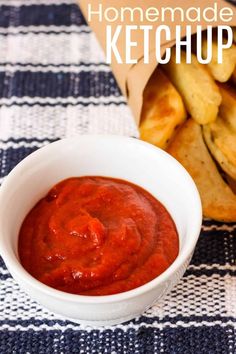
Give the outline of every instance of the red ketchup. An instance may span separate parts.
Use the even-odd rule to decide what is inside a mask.
[[[175,225],[170,215],[163,205],[149,193],[140,187],[123,180],[101,177],[80,177],[66,179],[53,187],[46,196],[37,203],[26,217],[22,225],[19,236],[19,255],[23,266],[34,277],[45,284],[59,290],[70,293],[85,295],[106,295],[124,292],[138,287],[152,280],[166,270],[177,257],[179,249],[179,240]]]

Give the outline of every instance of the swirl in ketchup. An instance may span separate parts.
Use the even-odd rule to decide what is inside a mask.
[[[133,289],[146,283],[158,276],[168,268],[178,255],[179,245],[178,236],[174,222],[164,206],[145,190],[138,186],[123,180],[101,177],[79,177],[66,179],[53,187],[46,196],[38,202],[25,218],[20,231],[19,240],[19,255],[22,263],[26,270],[37,279],[49,286],[69,293],[87,295],[106,295],[118,293]]]

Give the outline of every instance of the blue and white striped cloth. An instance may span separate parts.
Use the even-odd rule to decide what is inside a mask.
[[[74,0],[0,0],[0,177],[1,181],[19,161],[36,149],[57,139],[85,133],[108,133],[138,136],[138,132],[124,98],[121,94],[109,67],[105,63],[104,56],[92,32],[85,22]],[[236,225],[204,221],[201,235],[191,264],[182,280],[164,300],[154,306],[139,318],[118,326],[107,328],[87,328],[61,319],[32,300],[21,290],[12,278],[2,260],[0,260],[0,354],[89,353],[93,354],[111,353],[115,354],[142,353],[231,354],[236,354]]]

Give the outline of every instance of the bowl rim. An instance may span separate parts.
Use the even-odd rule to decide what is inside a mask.
[[[200,196],[196,186],[192,178],[183,166],[174,158],[166,152],[157,147],[138,139],[130,137],[117,135],[91,134],[85,134],[70,138],[64,138],[48,144],[40,148],[29,155],[19,162],[5,178],[0,188],[0,205],[3,205],[5,199],[4,194],[21,170],[29,163],[36,159],[42,154],[58,145],[65,144],[82,139],[88,139],[105,141],[104,139],[112,141],[115,139],[124,143],[124,141],[142,146],[155,152],[171,163],[175,168],[179,169],[186,180],[186,185],[192,189],[192,194],[195,201],[195,217],[191,218],[192,228],[191,238],[181,253],[180,252],[175,260],[165,271],[155,278],[147,283],[131,290],[115,294],[98,296],[73,294],[61,291],[46,285],[35,278],[31,274],[26,271],[12,250],[10,253],[4,244],[4,237],[0,235],[0,253],[4,261],[16,280],[21,279],[22,281],[40,292],[51,297],[57,298],[59,300],[87,304],[101,304],[122,301],[142,295],[168,280],[192,255],[200,233],[202,222],[202,208]],[[1,207],[0,210],[0,230],[2,221],[1,214]]]

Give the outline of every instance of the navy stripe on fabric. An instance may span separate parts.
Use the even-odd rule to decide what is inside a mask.
[[[210,315],[200,315],[202,316],[195,315],[187,316],[178,315],[174,316],[165,316],[161,318],[160,318],[156,316],[149,317],[145,316],[140,316],[138,319],[129,321],[128,323],[140,324],[144,323],[148,324],[152,324],[156,322],[164,324],[168,322],[168,323],[175,324],[178,322],[188,323],[191,322],[199,323],[206,322],[212,323],[213,322],[219,321],[222,323],[226,323],[230,321],[234,323],[236,323],[236,319],[232,316]]]
[[[20,161],[34,151],[37,150],[37,147],[22,147],[24,148],[19,148],[17,149],[13,148],[9,148],[5,150],[0,149],[0,177],[3,177],[7,175]]]
[[[4,139],[0,139],[0,142],[5,143],[10,143],[8,142],[17,143],[32,143],[43,142],[41,143],[47,142],[51,143],[56,141],[61,138],[58,138],[60,137],[52,139],[48,138],[36,138],[38,137],[30,138],[22,137],[20,138],[10,138],[6,140]]]
[[[202,231],[200,237],[196,246],[194,254],[192,259],[191,264],[197,265],[206,264],[214,264],[214,263],[218,264],[223,265],[227,263],[235,266],[235,261],[236,239],[235,234],[236,230],[232,232],[225,230],[225,231],[213,229],[209,231]]]
[[[200,324],[203,322],[210,323],[217,322],[221,322],[222,324],[226,324],[229,322],[236,323],[236,319],[232,316],[223,316],[218,315],[214,316],[207,315],[197,316],[192,315],[190,316],[184,316],[178,315],[174,317],[166,316],[160,318],[156,316],[150,317],[142,316],[137,319],[132,320],[125,323],[125,325],[138,325],[143,323],[148,324],[152,324],[157,322],[164,325],[168,323],[170,325],[174,325],[180,322],[186,324],[194,322],[195,323]],[[17,319],[15,320],[0,320],[0,327],[6,323],[10,326],[14,327],[18,324],[24,327],[28,327],[30,324],[36,327],[44,324],[48,326],[53,326],[57,324],[63,326],[69,325],[72,323],[75,327],[80,325],[67,320],[58,320],[60,319],[53,320],[45,319],[41,320],[33,318],[26,320]],[[24,306],[19,306],[17,310],[24,310]]]
[[[185,328],[181,327],[177,328],[165,328],[163,331],[163,343],[164,353],[177,354],[187,353],[200,354],[229,354],[229,345],[232,333],[228,331],[234,327],[230,326],[223,328],[219,325],[208,327],[203,325],[199,327],[193,327]],[[148,329],[144,328],[144,332],[143,337],[147,336],[153,333],[154,337],[158,332],[158,330],[153,330],[149,328]]]
[[[111,72],[95,71],[82,71],[78,73],[70,73],[58,72],[60,73],[45,72],[18,71],[14,73],[8,72],[0,72],[0,97],[9,98],[12,96],[21,97],[27,96],[32,97],[48,97],[52,98],[61,97],[98,97],[102,96],[107,97],[112,95],[117,97],[121,96],[121,92],[112,73]]]
[[[11,26],[15,27],[22,26],[30,26],[34,25],[37,26],[41,25],[50,26],[50,25],[63,26],[78,25],[78,26],[87,24],[80,10],[78,5],[76,4],[52,4],[48,5],[42,4],[38,4],[26,6],[22,5],[17,7],[4,5],[0,6],[0,27],[6,28]],[[232,3],[236,3],[234,0],[231,0]]]
[[[230,340],[232,340],[232,326],[228,326],[223,328],[219,325],[208,327],[203,325],[199,327],[175,328],[166,328],[162,329],[141,327],[138,330],[130,328],[126,332],[119,328],[101,331],[97,330],[88,331],[82,330],[78,331],[74,331],[70,329],[62,332],[58,330],[51,330],[48,334],[47,330],[36,331],[32,330],[25,332],[18,330],[12,331],[10,337],[7,333],[7,329],[0,332],[0,340],[3,353],[10,353],[9,348],[17,348],[17,353],[26,353],[49,354],[53,352],[58,353],[88,353],[99,354],[104,353],[111,354],[112,352],[118,354],[131,353],[150,354],[164,352],[162,353],[175,354],[189,353],[200,354],[224,354],[234,353],[229,351]]]
[[[28,26],[38,26],[43,25],[48,26],[53,25],[58,26],[83,25],[87,24],[77,4],[62,4],[58,5],[54,4],[46,5],[41,4],[37,5],[22,6],[18,7],[4,5],[0,7],[0,26],[5,28],[9,27]]]
[[[0,281],[3,281],[8,279],[13,277],[9,274],[1,274],[0,272]]]
[[[1,256],[0,257],[0,267],[4,269],[7,269],[5,264]]]

